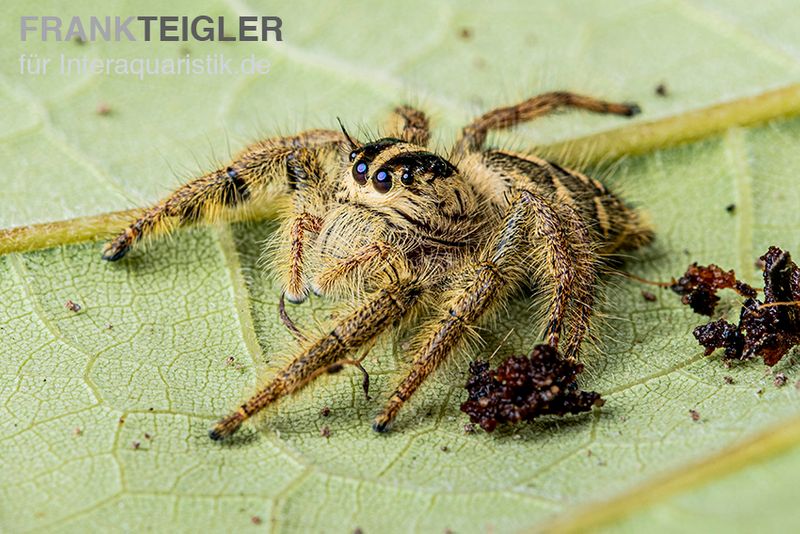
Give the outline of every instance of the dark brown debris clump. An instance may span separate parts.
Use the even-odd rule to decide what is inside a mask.
[[[757,356],[762,357],[766,365],[773,366],[796,345],[800,344],[800,269],[791,259],[790,254],[777,247],[770,247],[766,254],[760,258],[763,263],[764,297],[763,302],[756,299],[756,291],[742,282],[736,281],[732,271],[725,272],[713,265],[705,269],[694,264],[683,278],[673,285],[673,289],[682,284],[690,289],[684,294],[683,302],[690,305],[696,311],[691,298],[687,301],[686,295],[696,292],[703,297],[695,297],[709,302],[709,296],[714,298],[711,310],[719,299],[715,294],[716,289],[731,288],[747,298],[742,305],[738,326],[722,319],[695,328],[693,334],[709,355],[718,348],[725,349],[725,360],[747,360]],[[712,274],[699,274],[694,279],[692,273],[704,270]]]
[[[475,361],[470,364],[470,376],[466,385],[469,399],[461,405],[461,410],[469,415],[471,421],[490,433],[498,424],[530,421],[542,415],[562,415],[589,411],[594,406],[600,406],[604,403],[597,392],[580,391],[575,378],[583,369],[583,365],[561,357],[553,347],[542,344],[535,347],[530,357],[512,356],[501,363],[497,369],[491,370],[487,362]]]
[[[716,265],[700,266],[694,262],[682,277],[672,283],[669,289],[682,296],[682,302],[691,307],[694,312],[703,315],[712,316],[717,304],[720,299],[715,293],[722,289],[732,289],[743,296],[751,298],[757,295],[756,290],[750,286],[737,280],[733,270],[725,271]]]

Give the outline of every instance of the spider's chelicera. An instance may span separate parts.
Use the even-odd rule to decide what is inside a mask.
[[[639,111],[636,105],[611,103],[563,91],[536,96],[519,104],[490,111],[466,126],[446,158],[428,150],[428,120],[423,112],[406,106],[395,109],[393,136],[367,142],[356,141],[344,130],[310,130],[294,136],[268,139],[249,146],[228,165],[192,181],[149,209],[104,248],[103,259],[120,260],[135,242],[178,225],[216,218],[232,210],[289,197],[291,208],[285,214],[274,259],[288,301],[303,302],[310,292],[355,300],[356,307],[321,338],[302,343],[294,359],[233,413],[218,422],[208,434],[216,440],[233,434],[245,420],[285,396],[294,393],[327,370],[359,362],[378,338],[395,328],[414,328],[411,367],[373,423],[374,430],[384,432],[421,384],[497,308],[525,288],[535,288],[549,297],[545,341],[569,358],[576,358],[589,328],[598,269],[616,253],[646,245],[654,235],[638,214],[596,180],[535,156],[483,148],[488,132],[528,121],[564,106],[631,117]]]

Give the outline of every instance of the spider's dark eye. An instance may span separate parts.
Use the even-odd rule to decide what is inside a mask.
[[[354,178],[356,182],[362,185],[366,184],[367,180],[367,175],[368,167],[366,163],[361,162],[353,167],[352,173]]]
[[[349,159],[350,161],[354,161],[357,155],[357,153],[356,151],[352,151],[349,155]]]
[[[413,175],[409,169],[404,169],[401,175],[401,182],[405,185],[410,185],[413,183],[414,179]]]
[[[373,184],[376,190],[380,193],[386,193],[390,190],[392,185],[392,181],[391,174],[384,170],[380,170],[374,175]]]

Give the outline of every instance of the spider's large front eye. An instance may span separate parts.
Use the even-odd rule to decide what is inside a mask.
[[[380,170],[374,175],[373,184],[376,190],[380,193],[387,193],[391,189],[392,183],[392,179],[391,174],[384,170]]]
[[[353,167],[352,173],[354,178],[356,182],[362,185],[366,184],[367,180],[367,175],[368,167],[366,163],[361,162]]]

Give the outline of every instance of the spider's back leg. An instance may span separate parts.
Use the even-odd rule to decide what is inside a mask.
[[[429,121],[427,116],[423,111],[407,105],[396,107],[390,118],[390,129],[391,135],[396,135],[401,139],[409,143],[412,143],[422,147],[426,147],[430,137]]]
[[[484,114],[462,129],[462,133],[454,148],[454,154],[464,154],[468,152],[480,150],[484,143],[488,132],[492,130],[509,128],[521,123],[546,115],[560,108],[568,107],[587,110],[598,113],[613,114],[630,117],[640,113],[640,108],[635,104],[609,102],[591,97],[568,92],[559,91],[546,93],[536,96],[512,106],[497,108]]]
[[[191,181],[180,187],[167,197],[147,209],[113,240],[107,243],[103,251],[103,260],[115,261],[123,257],[138,240],[169,231],[174,226],[218,219],[235,209],[242,208],[254,202],[269,201],[290,193],[298,187],[298,181],[309,178],[320,178],[313,173],[323,173],[326,162],[338,157],[340,144],[345,141],[341,132],[323,130],[310,130],[291,137],[273,138],[258,142],[245,149],[228,165]],[[302,176],[297,173],[296,160],[303,154],[316,163],[305,171]]]
[[[556,163],[528,154],[522,154],[499,150],[494,150],[468,156],[468,160],[474,160],[476,165],[491,171],[489,182],[501,185],[497,190],[490,192],[497,200],[509,185],[516,188],[526,188],[532,186],[550,194],[559,202],[571,207],[580,215],[591,232],[593,247],[600,256],[607,256],[617,252],[633,250],[650,243],[655,235],[642,214],[628,205],[599,181],[580,172],[560,166]]]

